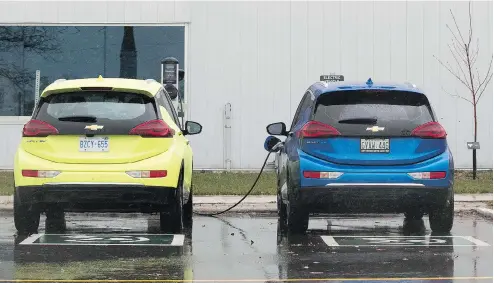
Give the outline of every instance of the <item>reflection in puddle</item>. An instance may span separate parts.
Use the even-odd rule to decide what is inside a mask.
[[[454,277],[454,253],[453,238],[448,235],[427,235],[423,220],[415,220],[413,221],[405,221],[400,229],[387,227],[383,229],[367,229],[363,228],[352,230],[335,230],[333,226],[328,229],[319,229],[309,230],[305,235],[289,235],[278,226],[278,250],[279,274],[280,278],[370,278],[383,278],[398,277],[409,278],[418,277],[423,278]],[[425,242],[429,243],[437,239],[441,242],[442,246],[426,246]]]
[[[57,234],[43,234],[27,236],[16,236],[14,251],[14,272],[13,279],[60,280],[89,279],[159,279],[188,280],[192,279],[192,270],[189,263],[192,251],[192,227],[186,229],[184,235],[167,235],[134,233],[127,231],[113,232],[109,229],[104,229],[91,227],[82,233],[70,230]],[[141,241],[138,243],[130,243],[130,241]],[[82,231],[79,225],[76,230]],[[47,232],[53,233],[53,229]]]
[[[199,280],[242,280],[250,279],[281,282],[278,278],[304,279],[325,278],[411,278],[469,276],[492,276],[492,270],[486,267],[489,262],[492,266],[492,247],[473,246],[469,247],[457,247],[462,240],[450,235],[430,235],[422,220],[403,222],[403,218],[391,217],[386,219],[368,218],[344,218],[331,216],[326,219],[317,218],[306,235],[287,235],[276,230],[277,218],[234,216],[219,219],[200,217],[195,218],[194,253],[192,257],[192,231],[186,232],[183,247],[139,246],[73,246],[68,245],[48,247],[15,245],[14,279],[121,279],[143,279],[176,280],[192,278]],[[82,226],[70,225],[70,218],[64,235],[77,238],[84,236],[83,241],[103,240],[114,241],[126,241],[140,234],[159,236],[158,222],[154,219],[117,219],[98,217],[97,221],[82,218]],[[445,241],[441,246],[416,245],[425,239],[437,239]],[[105,224],[110,224],[114,227],[129,227],[135,223],[136,227],[132,229],[104,228]],[[329,245],[322,239],[329,235],[338,245]],[[470,264],[474,258],[479,258],[479,262],[474,272]],[[470,230],[462,229],[462,235],[478,235]],[[350,241],[371,241],[370,246]],[[40,230],[44,234],[56,233]],[[329,218],[332,225],[326,228]],[[378,243],[386,238],[388,243]],[[15,243],[23,240],[20,236]]]

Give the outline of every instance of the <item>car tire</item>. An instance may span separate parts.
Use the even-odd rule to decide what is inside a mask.
[[[444,233],[449,233],[452,228],[454,220],[454,196],[452,193],[451,196],[446,203],[437,207],[432,207],[429,212],[429,220],[431,229],[433,232]]]
[[[184,205],[183,209],[184,217],[184,222],[188,225],[190,225],[192,223],[193,219],[193,187],[191,186],[188,202]]]
[[[285,232],[287,228],[287,205],[284,203],[283,202],[280,191],[278,191],[277,196],[277,211],[278,215],[279,227],[281,232]]]
[[[294,234],[301,234],[306,232],[308,228],[309,218],[309,214],[308,210],[302,207],[294,205],[290,202],[287,206],[287,229],[289,233]]]
[[[21,235],[29,235],[37,232],[39,227],[40,219],[40,212],[34,207],[30,205],[21,205],[16,192],[14,192],[14,223],[17,230]]]
[[[165,211],[160,212],[160,231],[168,233],[181,233],[183,229],[183,173],[181,172],[179,176],[179,179],[175,193],[168,207]]]
[[[45,230],[49,231],[58,232],[62,232],[66,230],[66,225],[65,214],[63,209],[59,207],[55,207],[57,208],[51,208],[46,211]]]

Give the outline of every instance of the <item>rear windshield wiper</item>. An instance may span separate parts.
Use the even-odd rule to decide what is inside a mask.
[[[63,117],[59,117],[58,120],[61,121],[65,121],[82,122],[97,122],[97,118],[94,116],[65,116]]]
[[[377,123],[377,118],[350,118],[352,119],[347,119],[339,120],[338,123],[351,124],[366,124],[373,125]]]

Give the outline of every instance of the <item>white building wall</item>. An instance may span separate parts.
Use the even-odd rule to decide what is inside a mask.
[[[423,1],[366,2],[333,1],[317,2],[140,2],[87,2],[1,1],[0,6],[0,23],[17,24],[25,23],[36,24],[155,24],[186,23],[188,27],[186,44],[189,119],[200,122],[204,126],[202,134],[190,137],[195,156],[194,163],[196,168],[224,168],[226,141],[224,137],[223,114],[225,103],[232,103],[231,153],[232,169],[258,169],[264,157],[263,143],[266,136],[265,126],[272,122],[283,121],[289,125],[302,95],[309,85],[318,79],[319,75],[333,72],[345,75],[345,80],[365,82],[370,76],[374,81],[413,82],[426,91],[442,123],[448,132],[448,140],[458,168],[471,168],[471,151],[466,149],[466,142],[473,140],[472,106],[461,99],[450,96],[447,92],[468,95],[466,89],[434,59],[433,55],[454,64],[447,45],[452,40],[446,24],[453,25],[449,10],[453,10],[462,31],[466,34],[468,25],[468,2]],[[480,50],[478,62],[481,71],[486,72],[492,54],[492,1],[473,1],[473,19],[474,38],[480,38]],[[491,82],[478,106],[479,138],[481,149],[478,153],[478,165],[483,168],[492,168],[493,91]],[[12,168],[13,155],[19,140],[22,123],[4,126],[0,117],[0,126],[6,138],[0,140],[0,168]]]

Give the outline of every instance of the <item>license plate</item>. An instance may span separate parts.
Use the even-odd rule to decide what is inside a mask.
[[[79,151],[82,152],[105,152],[109,151],[109,138],[107,137],[80,137],[79,147]]]
[[[389,139],[361,139],[360,147],[360,151],[363,153],[389,153],[390,149],[390,144]]]

